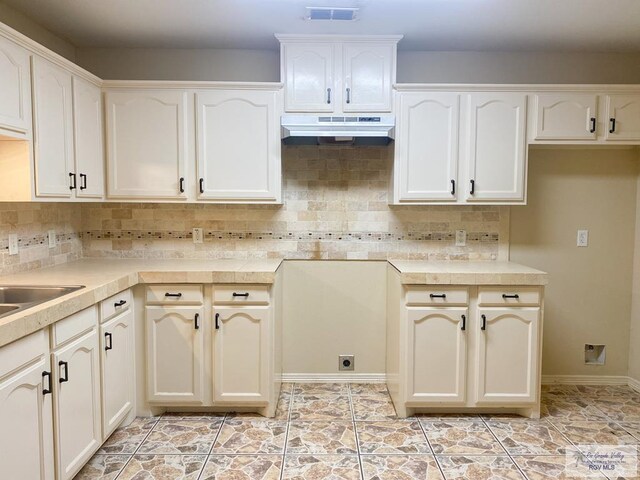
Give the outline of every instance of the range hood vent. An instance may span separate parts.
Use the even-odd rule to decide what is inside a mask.
[[[281,119],[281,135],[284,140],[295,138],[310,138],[314,139],[331,137],[333,143],[346,142],[351,142],[355,139],[380,139],[387,142],[394,138],[395,122],[395,117],[391,115],[385,116],[372,115],[348,116],[321,116],[299,115],[283,115]]]

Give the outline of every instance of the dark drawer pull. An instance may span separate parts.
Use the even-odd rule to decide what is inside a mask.
[[[249,295],[249,293],[248,292],[242,293],[233,292],[232,296],[235,297],[243,297],[247,298]]]
[[[81,173],[80,176],[79,174],[81,182],[80,189],[81,190],[87,189],[87,175]]]
[[[481,330],[486,330],[486,315],[482,314],[481,316],[482,322],[481,326]]]
[[[455,180],[452,179],[450,182],[451,182],[451,192],[450,190],[451,195],[455,195],[456,188],[456,184]]]
[[[128,302],[125,300],[120,300],[119,302],[115,302],[114,305],[115,308],[120,307],[126,304]]]
[[[473,180],[470,180],[470,195],[474,195],[475,193],[475,180],[471,179]]]
[[[69,173],[70,183],[70,190],[73,190],[77,188],[76,175],[75,173]]]
[[[609,133],[615,133],[616,127],[616,119],[614,118],[610,118],[610,128]]]
[[[215,328],[216,330],[220,328],[219,321],[220,314],[218,313],[216,313],[215,316]]]
[[[463,315],[461,316],[462,322],[461,330],[464,331],[466,330],[466,315]]]
[[[197,331],[199,328],[199,315],[197,312],[194,317],[194,327]]]
[[[60,372],[59,384],[60,383],[64,383],[69,381],[69,375],[68,362],[64,361],[59,361],[58,365],[60,370],[60,367],[64,366],[64,378]]]
[[[519,295],[517,294],[503,294],[502,297],[504,299],[519,299]]]
[[[165,297],[175,298],[179,298],[182,297],[182,293],[173,293],[167,292],[166,294],[165,292]]]
[[[184,181],[185,181],[184,177],[180,177],[179,180],[179,191],[180,193],[184,193],[185,190],[184,185]]]
[[[111,350],[113,348],[112,345],[112,334],[108,332],[105,332],[104,337],[105,335],[105,351]],[[107,341],[108,339],[108,343]]]
[[[431,299],[438,298],[446,299],[446,294],[430,294],[430,297]]]
[[[47,383],[47,387],[46,389],[43,385],[43,396],[52,393],[51,376],[51,372],[43,371],[42,373],[43,381],[44,383],[44,379],[46,376],[48,380]]]
[[[589,132],[591,133],[595,133],[596,131],[596,118],[594,117],[593,116],[590,120],[590,128]]]
[[[202,195],[204,192],[204,178],[200,178],[199,181],[199,190]]]

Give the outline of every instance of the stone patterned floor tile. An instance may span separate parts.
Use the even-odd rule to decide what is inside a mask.
[[[355,430],[352,422],[348,421],[335,422],[333,421],[307,421],[305,422],[295,421],[290,424],[289,428],[286,453],[289,454],[357,454],[357,450]]]
[[[521,473],[515,464],[507,455],[502,456],[438,456],[436,457],[446,479],[451,480],[525,480]]]
[[[192,421],[207,421],[224,420],[227,414],[218,412],[166,412],[158,419],[161,421],[174,421],[179,420]]]
[[[590,421],[583,421],[579,422],[558,422],[553,425],[573,443],[577,446],[584,445],[602,445],[606,446],[615,445],[635,445],[639,442],[634,437],[617,424],[612,422]]]
[[[476,414],[457,414],[453,413],[449,414],[435,413],[419,413],[414,416],[419,420],[428,421],[480,421],[481,419],[480,415]]]
[[[574,388],[582,395],[599,397],[602,396],[624,396],[639,395],[640,393],[626,385],[578,385]]]
[[[294,395],[301,395],[305,396],[314,395],[347,395],[349,387],[347,383],[296,383],[293,387],[293,391]]]
[[[279,455],[213,455],[208,458],[199,480],[233,480],[237,479],[258,480],[279,480],[283,464],[283,457]]]
[[[288,382],[283,382],[281,385],[281,395],[282,393],[286,393],[290,394],[294,392],[293,391],[294,383]]]
[[[640,442],[640,422],[620,422],[619,425],[625,430],[633,436]]]
[[[549,423],[543,420],[513,421],[497,421],[494,420],[485,422],[510,455],[554,454],[563,455],[568,449],[573,450],[572,444],[559,432]]]
[[[369,384],[363,383],[351,383],[349,387],[351,395],[388,395],[387,387],[385,383],[373,383]]]
[[[109,455],[94,455],[82,469],[74,478],[74,480],[114,480],[132,456],[128,455]]]
[[[283,421],[268,420],[256,421],[244,421],[241,419],[227,419],[223,425],[213,447],[212,454],[276,454],[283,453],[287,428],[287,423]]]
[[[542,385],[541,390],[543,396],[548,393],[562,394],[569,395],[576,395],[579,391],[576,385],[552,384]]]
[[[422,424],[427,437],[435,454],[458,455],[506,455],[505,451],[485,424],[481,422],[465,422],[461,421],[449,422],[429,422],[423,421]]]
[[[567,396],[561,399],[555,399],[543,402],[542,407],[542,416],[571,421],[596,420],[608,420],[607,415],[593,405],[593,403],[580,397]]]
[[[211,448],[223,421],[218,419],[213,421],[178,420],[174,421],[159,421],[154,427],[152,431],[140,447],[137,454],[169,455],[173,454],[182,455],[207,455]]]
[[[601,474],[589,469],[588,463],[584,457],[578,458],[567,466],[567,457],[564,455],[546,455],[542,456],[521,456],[513,457],[513,459],[529,480],[566,480],[579,478],[602,479],[607,478]]]
[[[640,422],[640,401],[636,401],[635,398],[619,397],[609,397],[598,397],[593,399],[594,406],[604,413],[609,419],[619,422]]]
[[[207,459],[207,455],[134,455],[122,472],[118,477],[118,480],[197,480]]]
[[[279,420],[288,420],[293,396],[289,393],[281,393],[278,402],[276,409],[276,413],[274,419]]]
[[[293,402],[291,408],[291,420],[351,420],[352,418],[348,395],[337,396],[321,395],[294,395]]]
[[[98,451],[97,454],[134,454],[138,448],[158,421],[158,417],[152,417],[148,418],[142,417],[137,417],[130,425],[116,429]]]
[[[362,466],[365,480],[444,480],[434,456],[430,455],[368,455],[362,457]]]
[[[394,420],[398,419],[392,402],[388,395],[377,395],[375,396],[361,395],[359,396],[353,396],[352,401],[354,413],[354,417],[356,421],[377,421]]]
[[[358,435],[358,442],[361,454],[424,454],[431,453],[427,440],[418,421],[385,421],[381,422],[357,422],[356,427]]]
[[[282,478],[288,480],[361,480],[359,460],[357,456],[333,455],[285,455],[285,464]]]

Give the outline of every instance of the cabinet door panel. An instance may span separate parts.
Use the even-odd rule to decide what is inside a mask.
[[[456,197],[457,169],[458,157],[459,95],[451,93],[409,93],[400,95],[400,109],[398,125],[398,139],[395,143],[398,181],[399,185],[398,200],[403,201],[430,200],[453,201]]]
[[[514,404],[535,402],[537,397],[538,373],[539,325],[540,308],[506,309],[487,309],[479,308],[478,313],[478,325],[474,326],[477,332],[477,366],[478,370],[476,402],[480,404],[493,403],[505,403]],[[485,330],[480,329],[484,323]]]
[[[51,378],[43,377],[42,373],[50,370],[48,354],[44,354],[42,359],[33,365],[9,377],[0,383],[0,454],[0,471],[4,479],[54,480],[54,456],[51,394],[43,395],[43,389],[51,386]]]
[[[263,307],[236,307],[234,308],[216,308],[214,314],[218,316],[216,322],[219,326],[214,332],[214,370],[215,374],[214,389],[214,402],[268,402],[268,355],[267,348],[269,335],[270,315],[270,309]]]
[[[610,95],[607,97],[608,117],[608,123],[606,129],[606,140],[620,140],[635,141],[640,140],[640,95]]]
[[[158,403],[171,403],[196,404],[202,402],[204,337],[202,332],[203,308],[199,307],[146,307],[147,372],[148,388],[148,397],[150,401]],[[196,315],[198,315],[198,324],[200,328],[196,328]]]
[[[180,178],[185,177],[185,165],[187,154],[186,131],[186,105],[187,93],[179,91],[162,91],[144,90],[132,92],[107,92],[105,97],[107,130],[108,195],[112,197],[147,198],[185,198],[185,193],[180,191]]]
[[[133,377],[134,373],[133,366],[134,362],[133,349],[133,332],[132,328],[133,310],[125,313],[100,326],[100,348],[102,359],[102,400],[103,438],[106,439],[122,421],[133,406]]]
[[[597,102],[598,98],[596,95],[586,94],[558,93],[560,94],[540,94],[535,96],[536,112],[536,140],[595,140],[598,135],[593,124],[597,116]]]
[[[95,329],[88,334],[53,353],[54,416],[55,424],[57,478],[66,480],[73,477],[100,446],[102,442],[100,402],[100,377],[98,343],[97,333]]]
[[[334,83],[334,48],[333,44],[297,43],[283,46],[283,57],[285,88],[285,111],[290,112],[334,112],[337,98]]]
[[[420,309],[408,309],[408,319],[409,323],[408,354],[407,402],[423,403],[461,403],[465,401],[467,332],[468,324],[468,312],[466,308],[422,308]],[[464,324],[465,330],[461,330]]]
[[[196,94],[198,174],[200,199],[207,199],[237,201],[260,201],[275,202],[281,199],[280,146],[279,118],[277,108],[278,91],[223,90]]]
[[[394,56],[395,46],[387,44],[344,44],[343,49],[343,73],[345,82],[343,96],[343,112],[391,112]]]
[[[99,198],[104,195],[104,159],[101,92],[100,88],[82,79],[73,78],[73,94],[75,146],[75,158],[76,166],[75,170],[78,180],[77,197],[90,197]]]
[[[30,56],[28,51],[6,39],[0,37],[0,128],[4,128],[17,131],[24,132],[31,130],[31,111],[30,72]]]
[[[526,107],[527,95],[496,93],[494,94],[473,94],[469,96],[469,128],[468,151],[469,179],[470,183],[467,187],[467,201],[524,201],[524,195],[526,168]]]
[[[33,57],[33,64],[34,136],[34,143],[36,183],[36,195],[47,197],[70,197],[72,192],[70,174],[74,172],[73,149],[72,79],[71,74],[48,61],[38,57]]]

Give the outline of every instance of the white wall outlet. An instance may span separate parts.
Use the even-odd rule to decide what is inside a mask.
[[[458,247],[462,247],[466,246],[467,234],[468,233],[464,230],[457,230],[455,233],[455,245]]]
[[[201,228],[193,228],[192,235],[194,245],[195,244],[202,244],[203,242],[203,229]]]
[[[577,246],[580,247],[587,247],[588,245],[589,238],[589,234],[588,230],[578,230],[577,233]]]
[[[55,230],[49,230],[48,233],[48,244],[49,248],[55,248],[56,246],[56,234]]]
[[[8,241],[9,251],[9,255],[17,255],[18,253],[18,238],[17,234],[10,234],[9,237]]]

